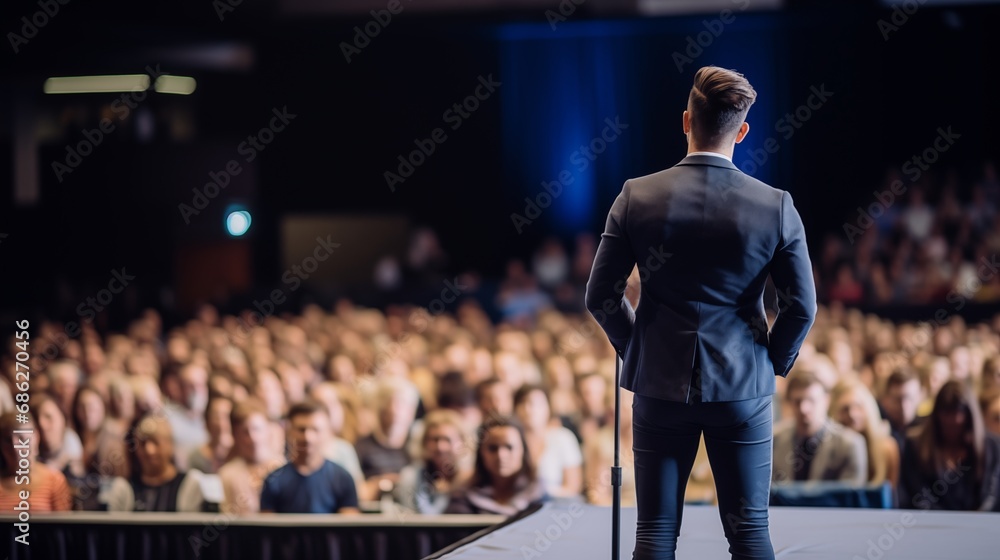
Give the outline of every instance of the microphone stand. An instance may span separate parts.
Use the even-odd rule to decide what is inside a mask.
[[[614,390],[615,394],[614,439],[614,461],[611,470],[611,480],[613,497],[612,512],[612,560],[619,560],[620,554],[620,529],[622,473],[620,463],[620,381],[622,362],[621,357],[616,354],[615,362],[616,366]]]

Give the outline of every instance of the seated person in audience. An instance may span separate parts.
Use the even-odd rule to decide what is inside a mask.
[[[608,422],[609,416],[613,416],[609,410],[607,399],[608,393],[608,381],[602,376],[594,371],[579,376],[576,381],[579,400],[579,414],[572,422],[577,428],[580,437],[584,440],[605,426]]]
[[[37,418],[39,446],[38,460],[44,463],[49,467],[71,477],[79,478],[83,476],[83,448],[79,438],[73,429],[68,426],[67,420],[57,402],[48,395],[43,394],[31,399],[32,409]]]
[[[826,388],[810,370],[800,368],[788,377],[785,397],[793,410],[793,420],[776,429],[773,441],[773,482],[778,484],[800,481],[839,481],[851,485],[864,486],[868,477],[867,455],[864,438],[859,434],[849,430],[828,417],[830,398]]]
[[[174,443],[176,450],[175,465],[185,471],[188,467],[188,460],[192,452],[208,441],[208,435],[205,424],[205,411],[208,401],[208,372],[202,365],[193,362],[180,367],[174,374],[179,390],[179,402],[168,402],[164,408],[165,415],[168,420],[175,435]]]
[[[0,510],[6,514],[19,513],[13,509],[24,501],[28,503],[31,513],[40,512],[69,511],[73,503],[72,491],[63,474],[37,460],[37,440],[38,432],[30,413],[26,423],[18,422],[19,413],[7,412],[0,416],[0,479]],[[22,461],[30,466],[29,475],[25,476]],[[35,431],[28,434],[15,434],[14,430]],[[21,492],[29,492],[29,500],[21,499]]]
[[[553,422],[547,393],[542,386],[528,384],[519,388],[514,397],[514,406],[517,418],[525,429],[525,434],[531,456],[536,457],[537,473],[548,494],[553,497],[580,496],[583,488],[582,457],[580,446],[575,436],[557,421]]]
[[[420,400],[416,387],[403,379],[395,378],[386,378],[380,382],[375,394],[374,408],[377,412],[377,421],[371,434],[358,440],[355,445],[365,479],[362,494],[363,500],[377,500],[382,492],[390,492],[398,481],[399,473],[410,461],[407,448],[412,427]]]
[[[284,457],[272,453],[270,421],[263,403],[251,396],[233,407],[230,419],[233,431],[234,443],[234,457],[220,468],[218,472],[222,484],[224,497],[221,507],[223,513],[239,515],[260,512],[260,497],[264,480],[268,474],[285,464]]]
[[[867,482],[871,485],[878,485],[888,481],[894,489],[899,481],[900,452],[899,447],[890,434],[889,423],[881,418],[876,401],[866,386],[859,380],[855,378],[841,380],[834,388],[831,394],[830,417],[846,427],[863,436],[866,444],[868,465]]]
[[[233,438],[230,420],[233,404],[228,398],[218,397],[213,397],[209,401],[205,411],[205,423],[208,434],[208,441],[191,453],[188,463],[191,469],[196,469],[204,473],[214,474],[229,459],[233,445]]]
[[[406,508],[419,514],[442,514],[448,506],[453,492],[468,481],[474,449],[471,445],[472,436],[467,431],[459,413],[452,410],[442,409],[429,412],[423,420],[422,455],[420,459],[404,468],[400,474],[399,482],[393,493],[394,501]]]
[[[107,504],[108,511],[182,512],[198,512],[203,510],[203,495],[201,489],[202,472],[196,470],[181,472],[174,463],[175,453],[171,423],[162,416],[147,414],[136,421],[126,438],[132,463],[130,481],[120,477],[114,478],[102,501]]]
[[[610,423],[583,442],[585,482],[585,494],[588,503],[607,506],[612,505],[613,495],[610,470],[614,463],[614,424]],[[636,500],[635,489],[634,456],[632,445],[632,405],[633,393],[629,391],[621,391],[620,452],[619,463],[622,468],[621,505],[628,507],[635,506]],[[685,495],[686,499],[696,493],[689,482],[688,490]],[[700,468],[696,461],[691,478],[695,479],[695,471]],[[714,482],[711,488],[714,494]]]
[[[259,506],[262,512],[291,513],[360,513],[355,484],[349,473],[342,467],[326,459],[323,454],[330,436],[330,424],[329,415],[322,405],[313,401],[305,401],[292,406],[288,413],[288,440],[290,444],[290,462],[274,471],[264,479]]]
[[[919,377],[923,391],[923,399],[917,408],[916,414],[918,418],[928,416],[933,407],[933,404],[937,393],[940,389],[948,380],[952,379],[952,364],[948,357],[940,356],[932,356],[919,370]]]
[[[491,416],[500,417],[506,417],[513,414],[513,393],[508,385],[499,378],[495,377],[480,382],[475,388],[475,398],[480,411],[480,415],[483,423]]]
[[[917,415],[918,408],[924,397],[924,393],[917,373],[911,367],[901,367],[892,372],[888,378],[879,403],[885,418],[889,421],[891,433],[902,453],[907,431],[917,425],[922,421]]]
[[[984,425],[987,431],[995,434],[1000,435],[1000,386],[984,393],[980,396],[981,409],[983,413]]]
[[[489,417],[480,430],[480,440],[473,476],[469,483],[454,493],[445,513],[514,515],[532,505],[548,499],[543,485],[537,476],[527,443],[524,431],[517,420],[507,417]]]
[[[985,432],[978,404],[970,389],[961,382],[952,380],[946,383],[937,394],[931,416],[914,435],[909,438],[903,452],[899,500],[900,507],[918,509],[1000,511],[1000,436]]]
[[[315,385],[310,391],[310,397],[324,406],[330,416],[331,426],[331,437],[324,452],[325,457],[335,463],[345,468],[351,475],[359,489],[359,496],[364,479],[356,449],[352,444],[340,436],[345,423],[346,413],[339,396],[336,384],[332,382],[323,382]]]

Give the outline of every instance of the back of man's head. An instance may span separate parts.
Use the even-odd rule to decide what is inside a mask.
[[[690,113],[692,141],[700,148],[711,148],[724,147],[726,143],[733,141],[756,97],[756,92],[744,76],[735,71],[713,66],[706,66],[697,71],[688,101],[688,109]]]

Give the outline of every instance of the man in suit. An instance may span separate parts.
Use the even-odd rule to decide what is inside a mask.
[[[680,527],[684,492],[702,433],[716,480],[720,513],[733,559],[773,559],[774,555],[768,531],[768,508],[772,455],[772,396],[776,391],[775,375],[786,376],[816,316],[816,295],[803,224],[789,194],[743,174],[731,161],[735,144],[743,140],[750,128],[744,119],[757,94],[741,73],[707,66],[697,72],[681,122],[688,141],[688,155],[672,168],[626,182],[610,211],[587,286],[586,305],[624,361],[621,386],[633,392],[633,440],[638,516],[634,559],[673,559]],[[774,323],[769,332],[762,296],[770,274],[781,303]],[[637,264],[642,294],[635,310],[623,295],[627,278]]]
[[[774,437],[774,459],[772,481],[777,484],[799,481],[838,481],[859,487],[866,485],[868,472],[866,443],[864,437],[832,420],[828,415],[830,400],[828,391],[815,374],[805,369],[791,373],[785,391],[785,397],[794,412],[794,420],[776,430]]]

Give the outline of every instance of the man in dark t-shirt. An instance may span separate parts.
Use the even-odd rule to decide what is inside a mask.
[[[261,496],[261,511],[281,513],[359,513],[357,493],[353,478],[344,468],[326,459],[322,453],[331,434],[328,414],[320,404],[310,401],[306,401],[293,406],[288,413],[290,453],[290,462],[268,475],[263,484]]]

